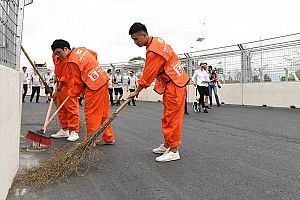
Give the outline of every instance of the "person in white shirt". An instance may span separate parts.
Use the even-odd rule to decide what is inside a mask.
[[[116,73],[114,77],[113,84],[114,82],[114,90],[116,103],[115,103],[117,106],[120,105],[120,101],[123,95],[123,77],[120,72],[120,69],[118,69],[117,68]],[[118,96],[119,93],[119,98]]]
[[[108,87],[110,102],[112,107],[114,105],[113,92],[112,76],[112,71],[111,69],[107,69],[107,73],[109,76],[109,83],[108,81],[109,85]]]
[[[52,91],[48,91],[47,87],[45,87],[46,101],[46,103],[50,102],[50,98],[52,95],[52,94],[54,87],[54,76],[55,75],[51,74],[51,70],[49,68],[48,70],[47,68],[46,73],[44,76],[44,80],[48,86],[51,90]]]
[[[137,84],[136,85],[137,79],[135,75],[133,70],[132,69],[129,73],[128,81],[127,86],[127,93],[129,89],[130,93],[134,92],[136,88]],[[135,96],[133,99],[132,97],[132,102],[133,106],[136,106],[135,100]],[[130,105],[130,102],[127,104]]]
[[[23,66],[22,69],[24,74],[23,77],[23,89],[22,102],[25,103],[25,99],[28,89],[28,82],[29,76],[27,71],[27,67],[25,66]]]
[[[209,74],[205,69],[205,68],[207,65],[207,63],[200,63],[200,68],[197,70],[195,72],[192,78],[193,84],[195,86],[197,86],[197,89],[200,95],[199,102],[202,108],[204,113],[208,113],[207,109],[208,105],[208,99],[209,93],[208,86],[209,80],[210,82]],[[206,96],[205,101],[204,100],[204,96]],[[200,109],[199,110],[200,112]]]
[[[42,85],[42,82],[38,75],[36,71],[34,69],[34,74],[32,74],[30,82],[30,84],[32,87],[32,93],[30,99],[30,101],[31,103],[34,96],[36,92],[37,93],[36,98],[36,103],[39,103],[40,89]]]

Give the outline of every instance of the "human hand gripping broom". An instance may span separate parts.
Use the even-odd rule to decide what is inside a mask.
[[[92,136],[80,143],[75,143],[71,144],[68,148],[64,150],[60,150],[56,153],[50,157],[50,159],[43,163],[40,167],[31,169],[25,173],[15,177],[11,190],[15,191],[13,190],[23,187],[36,185],[35,186],[39,188],[43,187],[58,180],[63,180],[67,178],[70,174],[74,172],[78,172],[80,164],[85,157],[90,153],[93,148],[91,147],[97,138],[102,134],[104,130],[117,116],[128,104],[131,100],[131,97],[130,97],[124,101],[117,110],[114,111],[93,134]]]

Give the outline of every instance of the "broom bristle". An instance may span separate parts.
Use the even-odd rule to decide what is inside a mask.
[[[89,139],[79,144],[74,144],[70,146],[65,150],[59,152],[55,154],[46,162],[41,165],[41,166],[28,171],[24,174],[19,175],[15,177],[11,190],[17,189],[18,188],[31,186],[35,185],[37,188],[41,188],[45,186],[50,183],[52,183],[58,178],[62,179],[66,179],[70,174],[78,170],[80,163],[90,149],[89,146],[92,141],[90,137]]]
[[[48,146],[52,145],[52,139],[48,136],[40,134],[36,132],[30,131],[29,130],[25,137],[26,139],[39,143],[39,144],[48,145]]]
[[[90,147],[109,124],[116,118],[118,113],[129,104],[130,99],[127,99],[109,118],[105,120],[99,128],[88,138],[82,142],[73,144],[65,150],[59,151],[51,157],[48,161],[44,163],[39,167],[30,170],[24,174],[16,176],[12,185],[10,192],[18,188],[31,186],[35,185],[38,189],[54,182],[58,179],[65,179],[72,173],[78,170],[81,162],[88,155],[92,148]]]

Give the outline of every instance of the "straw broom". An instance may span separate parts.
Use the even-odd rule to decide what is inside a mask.
[[[93,135],[86,140],[81,143],[75,143],[70,146],[66,149],[58,152],[50,157],[50,159],[38,167],[28,171],[26,173],[16,176],[12,185],[11,190],[12,191],[18,188],[33,186],[40,188],[52,183],[56,181],[65,179],[71,174],[79,169],[80,165],[84,158],[90,154],[92,149],[91,146],[108,125],[115,119],[120,111],[127,106],[131,99],[127,99],[117,110],[116,109],[93,134]]]

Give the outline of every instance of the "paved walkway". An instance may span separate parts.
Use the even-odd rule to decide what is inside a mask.
[[[136,107],[129,106],[124,109],[113,123],[113,127],[117,138],[115,145],[97,147],[91,160],[93,166],[87,174],[83,177],[73,174],[66,183],[58,184],[53,184],[41,191],[23,191],[22,195],[9,197],[8,199],[40,200],[47,199],[86,199],[90,200],[139,199],[143,200],[170,199],[226,199],[230,200],[239,199],[300,199],[300,109],[292,109],[237,106],[226,105],[214,108],[207,113],[194,113],[189,105],[190,115],[186,116],[184,121],[181,154],[181,160],[165,163],[159,163],[155,162],[156,155],[152,153],[152,148],[162,143],[161,122],[162,104],[157,102],[138,102]],[[48,103],[24,103],[23,107],[22,124],[22,133],[26,133],[28,129],[38,129],[42,126]],[[30,143],[21,138],[20,165],[22,169],[36,165],[67,142],[63,139],[54,140],[54,146],[46,152],[35,153],[23,151]],[[46,133],[51,134],[58,130],[58,122],[54,121]]]

